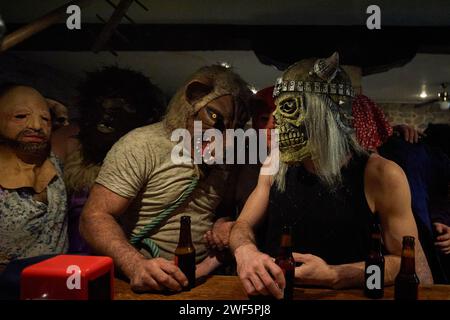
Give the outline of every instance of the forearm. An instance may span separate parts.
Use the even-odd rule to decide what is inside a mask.
[[[133,270],[138,260],[143,259],[143,255],[138,252],[128,241],[123,231],[116,221],[113,216],[106,214],[93,214],[89,214],[89,219],[86,219],[86,215],[82,215],[80,222],[80,230],[82,235],[93,250],[98,253],[112,258],[117,268],[123,272],[128,278]]]
[[[230,238],[230,247],[234,255],[239,247],[247,246],[257,250],[253,227],[259,224],[264,217],[268,204],[271,183],[270,182],[270,176],[259,175],[258,182],[256,187],[250,195],[245,204],[243,209],[231,231]]]
[[[365,266],[365,262],[356,262],[356,263],[337,265],[332,265],[331,268],[333,273],[332,282],[330,286],[335,289],[341,289],[359,287],[363,287],[365,277],[364,272]],[[400,257],[393,255],[385,256],[385,275],[384,280],[385,286],[393,285],[400,268]]]
[[[238,220],[233,226],[230,236],[230,248],[233,253],[240,247],[246,245],[250,245],[256,247],[256,243],[254,234],[252,229],[250,225],[244,220]]]
[[[427,260],[421,245],[419,241],[417,248],[416,267],[416,272],[421,284],[426,285],[430,285],[434,283],[431,271],[428,264]]]

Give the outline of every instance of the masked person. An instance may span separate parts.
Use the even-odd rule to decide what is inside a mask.
[[[192,156],[180,162],[173,160],[172,153],[178,142],[170,140],[176,129],[183,129],[190,133],[190,150],[198,149],[202,152],[211,146],[211,142],[200,142],[194,136],[194,121],[201,121],[203,131],[214,128],[223,132],[227,129],[242,128],[248,119],[248,102],[252,95],[246,83],[229,69],[219,66],[203,67],[191,77],[177,92],[170,102],[167,113],[163,121],[131,131],[117,142],[108,153],[82,214],[81,223],[82,234],[95,251],[112,257],[116,265],[129,279],[134,290],[181,290],[188,280],[173,261],[179,237],[180,216],[187,215],[191,216],[192,240],[196,251],[197,277],[207,274],[218,266],[217,259],[209,257],[203,235],[213,227],[214,212],[221,199],[232,171],[232,166],[219,164],[211,165],[194,163]]]
[[[368,98],[360,94],[355,97],[352,102],[352,122],[359,145],[366,150],[374,151],[388,139],[393,134],[394,130],[403,136],[406,141],[411,142],[417,142],[419,133],[411,127],[404,125],[400,125],[392,127],[386,119],[382,110],[373,102]],[[266,130],[266,140],[268,149],[270,149],[271,141],[271,129],[275,129],[273,112],[275,111],[276,107],[274,103],[273,92],[274,86],[270,86],[259,91],[255,94],[255,98],[252,104],[252,128],[259,130]],[[229,212],[235,212],[236,218],[242,210],[245,203],[251,193],[256,186],[258,179],[261,164],[248,164],[241,167],[236,182],[231,184],[228,197],[232,198],[226,202],[235,204],[235,208],[227,208]],[[212,230],[207,233],[206,238],[210,247],[219,249],[228,248],[229,244],[229,233],[216,233]],[[267,221],[264,221],[259,224],[257,234],[255,234],[257,243],[262,243],[265,237],[265,232]],[[233,224],[230,220],[229,225]]]
[[[294,270],[297,284],[326,286],[335,288],[362,287],[364,280],[364,261],[369,249],[369,225],[375,212],[380,215],[386,256],[385,284],[392,284],[400,267],[401,241],[403,235],[417,236],[417,230],[411,210],[409,189],[404,173],[397,165],[375,154],[368,155],[357,143],[350,125],[352,88],[349,77],[339,66],[338,53],[327,59],[311,59],[303,60],[289,67],[278,80],[274,90],[275,103],[277,108],[274,114],[276,127],[279,131],[279,149],[272,151],[272,161],[279,154],[280,166],[277,175],[260,175],[257,186],[251,194],[231,232],[230,246],[236,258],[238,273],[248,294],[271,294],[281,299],[285,281],[282,270],[276,265],[271,257],[277,255],[283,225],[292,226],[294,257],[297,263],[302,263]],[[268,229],[264,254],[256,247],[253,229],[267,213]],[[422,283],[432,283],[429,269],[419,242],[417,249],[417,271]]]
[[[444,241],[448,238],[445,234],[436,239],[433,233],[431,210],[436,192],[440,185],[439,181],[444,181],[444,186],[449,173],[449,161],[444,155],[428,147],[424,142],[428,137],[424,137],[417,131],[406,125],[398,125],[393,128],[386,119],[382,109],[369,98],[363,95],[357,95],[353,101],[353,125],[359,144],[364,148],[378,153],[385,158],[393,161],[401,167],[407,178],[411,195],[411,206],[417,227],[420,241],[426,256],[435,282],[440,283],[449,282],[446,273],[446,269],[441,260],[445,260],[445,257],[441,257],[435,247],[434,240]],[[435,224],[444,230],[446,225]]]
[[[65,253],[68,247],[67,228],[67,213],[66,192],[59,163],[54,155],[50,153],[50,140],[52,121],[48,104],[44,97],[34,89],[29,87],[10,84],[3,86],[0,90],[0,265],[5,264],[15,259],[32,257],[47,254]]]
[[[78,108],[81,116],[78,122],[74,123],[55,132],[52,139],[54,151],[64,162],[64,178],[69,198],[69,253],[89,253],[89,248],[79,233],[79,220],[81,212],[107,153],[114,143],[121,137],[133,129],[159,121],[164,113],[165,109],[165,102],[163,94],[159,88],[151,83],[150,79],[139,72],[114,66],[108,66],[86,74],[86,79],[79,84]]]

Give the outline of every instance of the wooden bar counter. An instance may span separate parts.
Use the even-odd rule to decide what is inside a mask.
[[[234,276],[211,276],[190,291],[182,292],[174,294],[148,293],[135,293],[130,289],[130,285],[123,280],[115,279],[115,283],[114,287],[116,300],[247,300],[249,299],[238,277]],[[363,293],[362,289],[337,290],[317,288],[311,288],[295,287],[294,300],[367,300]],[[434,285],[430,286],[419,286],[419,300],[450,300],[450,285]],[[390,286],[385,288],[384,300],[392,300],[394,296],[394,287]]]

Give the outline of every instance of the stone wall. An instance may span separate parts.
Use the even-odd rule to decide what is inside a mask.
[[[380,103],[379,105],[384,111],[391,125],[404,124],[410,125],[419,130],[425,130],[429,123],[439,123],[450,124],[450,110],[441,111],[437,104],[417,108],[412,104],[388,103]]]

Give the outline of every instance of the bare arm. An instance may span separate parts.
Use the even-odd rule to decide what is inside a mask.
[[[80,231],[82,235],[93,249],[99,253],[105,255],[112,257],[116,265],[130,280],[132,288],[137,291],[152,290],[161,290],[166,288],[172,290],[181,290],[183,286],[187,286],[187,279],[180,269],[171,262],[161,258],[147,259],[134,248],[128,241],[116,220],[125,211],[132,200],[120,196],[99,184],[95,184],[90,193],[90,195],[82,213],[80,221]]]
[[[241,246],[246,245],[250,245],[256,248],[256,244],[253,229],[257,224],[261,222],[267,209],[270,190],[270,176],[260,175],[258,179],[258,182],[256,187],[250,195],[245,204],[242,211],[232,229],[230,236],[230,247],[233,253]]]
[[[137,260],[144,258],[128,241],[122,229],[119,225],[116,220],[128,207],[131,201],[116,194],[100,184],[95,184],[92,189],[85,205],[80,220],[80,232],[90,246],[95,252],[112,257],[116,265],[128,278]]]
[[[377,155],[373,155],[369,160],[365,173],[365,193],[369,206],[373,212],[378,212],[380,216],[384,245],[389,253],[385,258],[385,285],[392,285],[400,268],[402,241],[403,236],[410,235],[418,239],[418,233],[411,208],[411,198],[407,181],[404,173],[398,165]],[[336,288],[362,287],[364,280],[364,269],[365,265],[363,261],[354,263],[338,265],[329,265],[319,257],[308,254],[295,253],[294,257],[297,262],[302,262],[302,266],[296,268],[295,278],[298,283],[312,285],[318,285]],[[419,241],[416,241],[416,271],[422,284],[429,284],[433,282],[426,258]]]
[[[304,285],[312,285],[328,287],[339,289],[357,287],[361,287],[364,282],[364,276],[365,262],[359,262],[337,265],[329,265],[322,259],[320,257],[308,254],[293,253],[294,260],[303,264],[302,266],[296,268],[295,275],[296,283]],[[399,268],[400,257],[392,255],[385,256],[385,285],[392,285],[398,272]]]
[[[332,287],[338,289],[342,288],[355,287],[361,287],[364,283],[364,278],[365,262],[356,262],[358,263],[347,264],[332,266],[332,268],[336,274],[337,281],[333,283]],[[386,286],[393,285],[400,266],[400,257],[395,255],[386,255],[385,258],[385,273],[384,282]]]
[[[244,287],[247,293],[251,295],[259,294],[266,295],[270,294],[278,298],[282,298],[283,294],[282,290],[285,286],[285,280],[282,270],[276,265],[271,257],[259,251],[256,245],[253,229],[263,218],[267,208],[268,204],[270,189],[270,176],[260,174],[257,186],[251,194],[245,204],[242,212],[232,229],[230,237],[230,247],[235,256],[237,265],[237,271]]]
[[[367,194],[368,199],[373,199],[374,207],[374,211],[379,212],[383,234],[383,239],[385,247],[389,253],[398,257],[397,262],[397,266],[389,271],[396,275],[399,270],[403,236],[409,235],[415,237],[416,241],[416,272],[422,284],[433,284],[433,279],[424,252],[420,243],[417,228],[411,207],[411,195],[407,179],[402,169],[396,164],[377,155],[373,155],[370,160],[369,167],[366,171],[366,181],[367,189],[371,194]]]

